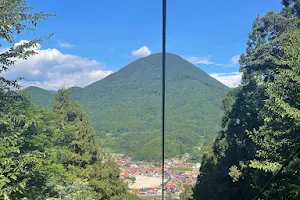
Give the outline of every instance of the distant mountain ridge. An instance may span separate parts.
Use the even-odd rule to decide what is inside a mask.
[[[103,146],[113,151],[123,152],[127,153],[137,159],[145,160],[154,159],[159,157],[159,151],[158,147],[160,143],[161,117],[161,62],[162,54],[158,53],[136,60],[125,67],[103,79],[87,86],[83,88],[75,87],[69,88],[70,97],[80,103],[89,116],[98,136],[104,139]],[[211,135],[215,133],[219,130],[219,126],[223,114],[220,108],[222,99],[229,90],[229,88],[211,77],[199,68],[190,63],[179,56],[168,52],[166,55],[166,138],[168,143],[167,156],[172,156],[189,151],[190,147],[196,146],[201,138],[211,139]],[[49,108],[52,96],[51,92],[35,87],[30,87],[25,90],[29,90],[32,96],[31,100],[35,103]],[[154,149],[158,149],[154,151],[153,155],[143,156]]]
[[[52,97],[54,93],[55,92],[49,91],[51,90],[46,90],[35,86],[31,86],[24,89],[25,91],[29,91],[31,96],[31,101],[36,104],[39,105],[40,105],[46,108],[50,108],[51,106]]]

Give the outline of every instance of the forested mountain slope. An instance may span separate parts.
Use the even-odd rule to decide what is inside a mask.
[[[161,126],[161,54],[157,53],[135,61],[113,74],[84,88],[73,87],[69,89],[71,98],[80,102],[80,103],[89,116],[98,136],[105,139],[104,145],[109,149],[116,151],[124,151],[138,159],[159,159],[159,142]],[[167,53],[166,59],[166,127],[167,149],[167,156],[173,156],[190,150],[190,146],[194,147],[201,138],[203,144],[203,138],[209,138],[218,131],[220,122],[223,115],[220,108],[222,99],[230,89],[211,77],[203,71],[175,54]],[[39,96],[35,91],[31,91],[33,102],[42,105]],[[146,157],[142,156],[147,153]],[[40,94],[44,96],[44,92]]]
[[[51,102],[53,97],[53,93],[51,91],[45,90],[41,88],[33,86],[31,86],[25,89],[25,90],[30,92],[31,98],[32,99],[34,99],[34,103],[38,105],[40,105],[46,108],[50,108],[51,106]]]

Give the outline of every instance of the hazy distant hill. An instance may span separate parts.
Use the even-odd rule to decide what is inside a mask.
[[[25,90],[30,92],[32,102],[36,103],[36,104],[44,106],[46,108],[50,108],[51,106],[51,104],[53,93],[52,91],[45,90],[41,88],[33,86],[31,86],[25,89]]]
[[[138,159],[154,159],[160,157],[159,148],[160,144],[161,118],[161,54],[154,54],[147,57],[139,59],[135,61],[113,74],[84,88],[74,87],[69,89],[71,97],[79,102],[89,115],[98,136],[105,139],[101,145],[115,151],[125,152]],[[167,68],[166,71],[166,135],[167,155],[171,156],[188,151],[194,147],[202,136],[207,138],[218,131],[222,115],[222,112],[220,108],[221,100],[230,89],[211,77],[202,70],[176,55],[168,53],[166,59]],[[52,93],[42,89],[30,87],[33,102],[48,107]]]

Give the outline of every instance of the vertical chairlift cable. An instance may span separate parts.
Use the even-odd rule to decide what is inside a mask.
[[[166,58],[166,12],[167,0],[162,0],[162,44],[162,200],[164,200],[165,185],[164,184],[164,164],[165,156],[164,158],[165,144],[165,78]]]

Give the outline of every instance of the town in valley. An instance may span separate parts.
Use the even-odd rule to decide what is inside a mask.
[[[130,190],[130,192],[134,193],[142,198],[153,198],[161,196],[162,190],[162,170],[160,162],[150,162],[134,161],[128,156],[121,154],[111,153],[112,157],[114,158],[120,169],[120,177],[124,183],[127,183]],[[175,157],[171,159],[166,159],[164,163],[165,191],[166,195],[171,195],[175,199],[179,199],[179,194],[185,190],[184,185],[193,185],[196,183],[197,177],[199,174],[200,163],[189,163],[188,160],[190,154],[186,153],[181,158]]]

